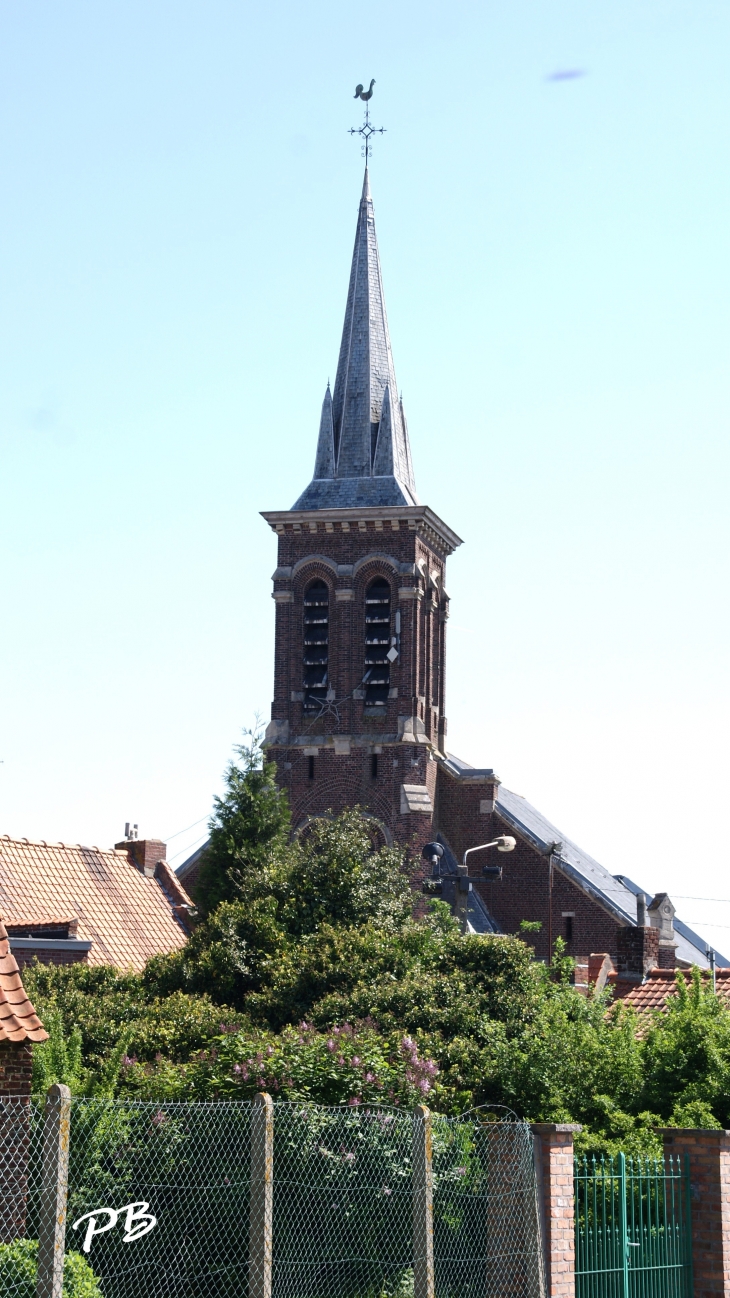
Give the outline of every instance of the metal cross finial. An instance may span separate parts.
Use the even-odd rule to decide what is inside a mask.
[[[369,115],[369,101],[373,93],[374,80],[371,80],[369,88],[366,92],[360,84],[356,87],[355,98],[362,99],[365,103],[365,115],[363,125],[359,128],[351,128],[348,132],[352,135],[357,134],[361,136],[363,140],[361,152],[367,163],[368,158],[372,156],[372,149],[371,136],[377,133],[381,134],[385,133],[385,128],[374,128],[370,122]]]

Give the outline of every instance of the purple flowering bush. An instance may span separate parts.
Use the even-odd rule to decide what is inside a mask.
[[[210,1046],[184,1065],[172,1065],[161,1056],[147,1065],[127,1056],[123,1062],[123,1089],[145,1099],[184,1098],[249,1098],[264,1090],[279,1099],[356,1107],[373,1103],[402,1107],[429,1101],[439,1071],[435,1061],[422,1055],[414,1038],[406,1034],[381,1035],[371,1024],[343,1024],[322,1032],[304,1021],[297,1027],[287,1027],[278,1034],[226,1027]]]

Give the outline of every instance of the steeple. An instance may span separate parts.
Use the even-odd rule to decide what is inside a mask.
[[[389,335],[368,171],[366,167],[357,225],[342,339],[333,394],[328,385],[323,405],[313,479],[292,508],[301,510],[344,507],[417,505],[407,428],[396,380]]]

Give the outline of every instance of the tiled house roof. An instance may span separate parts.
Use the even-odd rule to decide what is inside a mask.
[[[46,1040],[48,1036],[35,1012],[34,1008],[25,991],[16,960],[9,948],[8,935],[0,919],[0,1041],[6,1040],[16,1042],[28,1040],[38,1042]]]
[[[638,1013],[664,1008],[667,998],[676,995],[675,971],[656,968],[650,971],[643,983],[637,984],[623,997],[624,1004],[632,1005]],[[730,1003],[730,969],[718,969],[716,973],[716,992]],[[711,986],[709,975],[703,971],[703,987]],[[691,971],[681,971],[688,984],[691,982]]]
[[[87,957],[89,964],[111,964],[123,969],[141,970],[149,957],[181,948],[187,936],[180,918],[182,889],[164,861],[152,877],[136,867],[126,850],[102,850],[97,847],[13,839],[0,835],[0,914],[11,930],[21,924],[39,925],[72,920],[79,940],[92,942]]]

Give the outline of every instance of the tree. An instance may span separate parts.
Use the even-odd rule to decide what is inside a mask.
[[[355,928],[369,922],[389,931],[405,921],[412,912],[413,896],[402,852],[396,848],[373,849],[369,821],[357,807],[313,822],[304,841],[294,845],[290,853],[287,876],[279,890],[282,923],[292,938],[315,932],[322,923],[343,928]]]
[[[245,741],[234,749],[241,762],[230,761],[225,774],[226,793],[214,799],[215,811],[210,823],[210,839],[203,860],[193,898],[202,916],[207,917],[223,902],[235,901],[243,892],[250,892],[252,885],[265,878],[267,871],[287,845],[290,827],[290,813],[286,794],[275,782],[276,766],[264,756],[261,728],[244,731]]]
[[[373,851],[368,820],[356,809],[315,822],[304,842],[281,843],[255,866],[252,859],[228,873],[235,899],[222,902],[200,923],[182,950],[150,960],[143,980],[150,996],[165,996],[174,991],[207,995],[217,1002],[250,1013],[257,993],[263,994],[277,981],[277,970],[295,970],[305,957],[301,944],[324,927],[346,932],[370,923],[383,932],[394,932],[411,915],[412,895],[401,852],[388,847]],[[297,996],[283,992],[286,1007],[283,1012],[271,1009],[278,1026],[298,1019],[289,1017]],[[260,1021],[271,1022],[271,1018],[260,1006],[257,1012]],[[252,817],[256,813],[253,799],[248,807]]]

